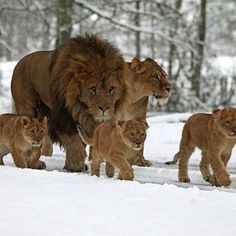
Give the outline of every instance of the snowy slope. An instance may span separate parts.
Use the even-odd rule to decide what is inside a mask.
[[[105,178],[103,170],[100,178],[92,177],[87,173],[63,173],[64,153],[55,145],[53,158],[46,157],[42,158],[47,164],[47,171],[16,169],[9,154],[5,159],[6,166],[0,168],[0,208],[1,212],[0,219],[1,235],[110,235],[232,235],[236,235],[236,227],[233,219],[236,217],[236,154],[235,149],[228,167],[232,178],[232,186],[228,188],[220,188],[212,187],[202,180],[198,166],[200,158],[200,152],[194,152],[190,164],[190,176],[192,180],[192,184],[181,184],[177,182],[177,166],[165,166],[163,162],[169,160],[177,150],[183,124],[180,120],[186,119],[190,114],[176,114],[158,117],[149,118],[150,127],[148,134],[145,156],[154,161],[154,166],[150,168],[135,167],[135,182],[128,182]]]

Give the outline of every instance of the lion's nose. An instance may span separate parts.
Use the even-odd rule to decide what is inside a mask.
[[[98,107],[103,113],[109,109],[111,107],[107,106],[102,106],[104,107],[99,106]]]
[[[139,147],[142,143],[143,142],[136,142],[136,143]]]

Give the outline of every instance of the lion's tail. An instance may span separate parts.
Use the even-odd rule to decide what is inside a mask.
[[[79,135],[84,143],[88,145],[93,146],[93,139],[88,137],[86,133],[83,128],[79,125],[78,124],[77,128]]]
[[[189,126],[189,122],[187,121],[184,126],[183,128],[181,141],[180,142],[180,148],[179,152],[176,153],[172,161],[165,162],[165,164],[169,165],[176,164],[180,158],[181,154],[181,150],[183,149],[182,147],[184,146],[184,142],[186,142],[186,140],[190,140]]]
[[[165,162],[165,164],[169,165],[176,164],[178,161],[180,157],[180,152],[176,153],[172,161]]]

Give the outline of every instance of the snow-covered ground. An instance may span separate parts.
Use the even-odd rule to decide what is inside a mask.
[[[147,120],[150,125],[145,150],[145,156],[154,163],[151,168],[135,167],[135,182],[121,181],[115,178],[109,179],[104,176],[104,164],[101,177],[91,177],[89,173],[69,173],[62,171],[65,159],[65,153],[58,146],[54,146],[54,152],[52,157],[41,157],[47,164],[47,170],[17,169],[14,165],[10,154],[4,158],[5,166],[0,166],[0,235],[5,236],[38,236],[91,235],[107,236],[178,235],[204,235],[236,235],[236,226],[234,220],[236,216],[236,150],[234,150],[228,166],[232,181],[231,187],[221,188],[212,187],[202,179],[198,166],[200,159],[200,151],[195,151],[190,160],[189,173],[192,183],[186,184],[177,182],[177,165],[167,166],[163,162],[171,159],[178,149],[183,123],[191,114],[183,113],[158,116],[153,116]],[[9,111],[9,96],[0,99],[0,113]],[[4,86],[4,93],[9,94],[9,80],[5,79]],[[12,73],[9,65],[8,70],[4,70],[4,78]]]

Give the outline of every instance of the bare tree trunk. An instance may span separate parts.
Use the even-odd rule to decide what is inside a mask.
[[[135,33],[135,46],[136,50],[135,55],[137,58],[140,58],[141,54],[140,39],[140,33],[141,32],[137,31]],[[138,0],[135,4],[136,9],[137,13],[135,15],[135,20],[134,18],[135,24],[138,28],[140,25],[140,14],[138,12],[140,9],[140,3]]]
[[[173,69],[173,58],[174,60],[175,47],[176,47],[174,43],[172,42],[170,42],[169,45],[169,57],[168,70],[168,74],[171,79],[173,76],[172,67]],[[174,37],[177,31],[179,26],[178,22],[178,18],[175,18],[173,24],[173,30],[169,31],[169,34],[171,38],[175,38]],[[179,11],[182,5],[182,0],[176,0],[175,3],[175,9]]]
[[[201,75],[202,65],[204,54],[204,46],[206,30],[206,12],[207,0],[201,0],[200,11],[200,15],[198,25],[198,34],[197,41],[198,41],[196,50],[197,52],[198,58],[195,58],[196,62],[195,62],[193,78],[192,79],[192,88],[196,93],[196,95],[199,99],[200,97],[200,89]]]
[[[72,29],[72,9],[73,3],[72,5],[72,0],[66,0],[68,1],[62,0],[57,0],[58,7],[57,14],[57,34],[56,47],[60,45],[64,42],[70,38]]]

